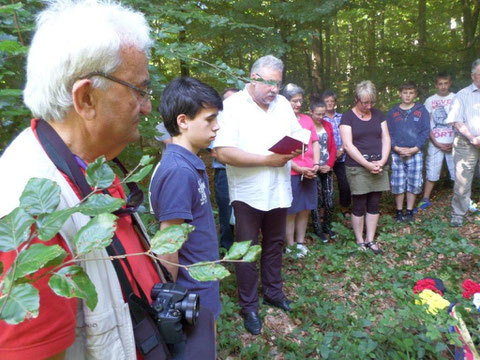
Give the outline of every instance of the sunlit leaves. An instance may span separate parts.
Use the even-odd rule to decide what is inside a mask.
[[[158,255],[167,254],[173,253],[179,250],[183,244],[188,238],[188,234],[194,230],[194,226],[185,223],[180,225],[173,225],[166,228],[157,232],[151,240],[151,247],[152,251]]]
[[[106,157],[102,156],[96,159],[96,160],[89,164],[86,170],[86,179],[88,183],[92,188],[96,189],[100,188],[105,189],[111,185],[114,180],[115,176],[114,172],[106,162]]]
[[[5,252],[10,251],[15,249],[28,239],[30,234],[30,226],[34,223],[34,219],[22,208],[17,208],[0,220],[0,251]]]
[[[259,245],[254,245],[249,248],[247,252],[243,257],[243,260],[246,262],[252,262],[257,260],[261,253],[261,246]]]
[[[33,178],[28,181],[25,187],[20,198],[20,206],[33,216],[52,212],[56,209],[60,201],[60,186],[51,180],[42,178]]]
[[[139,165],[141,166],[145,166],[153,162],[155,158],[149,155],[143,155],[140,160]]]
[[[92,219],[83,227],[78,231],[73,240],[77,255],[83,255],[95,250],[104,248],[110,244],[116,228],[116,224],[115,222],[117,218],[115,215],[105,213],[97,216]]]
[[[40,300],[38,290],[28,283],[24,283],[15,286],[11,291],[8,297],[7,296],[0,298],[0,309],[4,306],[2,313],[0,314],[0,318],[9,324],[17,324],[23,321],[27,318],[37,318],[39,311],[39,306]]]
[[[52,275],[49,281],[49,286],[57,295],[68,298],[78,297],[85,300],[88,307],[93,311],[98,301],[97,295],[94,284],[93,284],[88,276],[80,266],[67,266]]]
[[[46,246],[42,244],[33,244],[27,249],[19,254],[17,260],[17,264],[14,276],[14,280],[16,280],[30,274],[34,273],[43,267],[56,265],[60,264],[67,255],[65,251],[58,245]]]
[[[224,260],[237,260],[242,258],[247,252],[250,246],[251,240],[247,241],[237,242],[234,242],[225,256]]]
[[[102,213],[109,213],[119,209],[125,202],[123,199],[115,198],[110,196],[106,194],[93,194],[79,207],[79,211],[84,215],[93,216],[98,215]]]
[[[60,230],[64,224],[68,219],[71,215],[77,211],[75,208],[65,209],[56,211],[48,215],[40,216],[36,219],[38,237],[40,240],[47,241],[54,237]]]
[[[151,164],[142,168],[137,172],[130,176],[128,179],[129,182],[139,182],[145,178],[151,171],[153,167],[153,165]]]
[[[230,275],[230,273],[225,267],[221,265],[208,262],[201,262],[196,264],[189,267],[188,271],[191,277],[198,281],[209,281],[220,280]]]

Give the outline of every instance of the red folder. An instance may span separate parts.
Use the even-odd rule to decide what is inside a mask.
[[[297,150],[301,150],[302,148],[303,143],[300,141],[289,136],[284,136],[283,138],[270,148],[268,150],[275,153],[280,154],[289,154],[294,151]]]

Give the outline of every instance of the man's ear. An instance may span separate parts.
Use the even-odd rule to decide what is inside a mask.
[[[96,112],[95,106],[96,100],[93,94],[93,85],[91,80],[87,79],[83,79],[74,83],[72,90],[73,105],[76,112],[83,118],[87,120],[91,120],[95,118]]]
[[[181,114],[177,116],[177,123],[179,130],[180,133],[187,130],[188,128],[188,122],[189,118],[188,116],[184,114]]]

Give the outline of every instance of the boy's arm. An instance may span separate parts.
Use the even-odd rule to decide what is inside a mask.
[[[184,223],[184,219],[173,219],[169,220],[161,221],[160,230],[162,230],[172,225],[180,225]],[[177,279],[178,273],[178,266],[173,265],[162,261],[162,264],[165,266],[172,276],[174,283]],[[170,254],[159,255],[158,257],[171,263],[178,264],[178,250],[177,252]]]

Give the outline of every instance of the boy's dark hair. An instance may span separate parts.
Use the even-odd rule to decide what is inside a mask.
[[[226,93],[229,92],[233,92],[235,93],[240,91],[241,90],[235,87],[228,87],[224,89],[223,90],[221,94],[222,99],[223,99]]]
[[[314,111],[316,108],[321,107],[325,107],[326,109],[326,105],[323,100],[319,97],[313,94],[310,100],[310,107],[311,111]],[[329,96],[331,96],[330,94]]]
[[[412,89],[418,92],[418,89],[416,85],[413,81],[409,81],[402,84],[399,89],[400,92],[404,90],[410,90]]]
[[[329,89],[328,89],[324,91],[321,97],[321,100],[325,101],[324,100],[329,97],[333,97],[337,102],[337,97],[336,93]]]
[[[164,121],[165,127],[171,136],[175,136],[180,134],[177,122],[178,115],[184,114],[190,118],[194,118],[202,108],[212,107],[216,107],[219,111],[223,110],[223,106],[222,99],[216,90],[210,86],[194,78],[188,77],[178,77],[168,84],[163,93],[159,110]]]
[[[440,72],[436,75],[435,80],[436,81],[438,81],[440,79],[446,79],[451,80],[451,74],[447,72]]]

